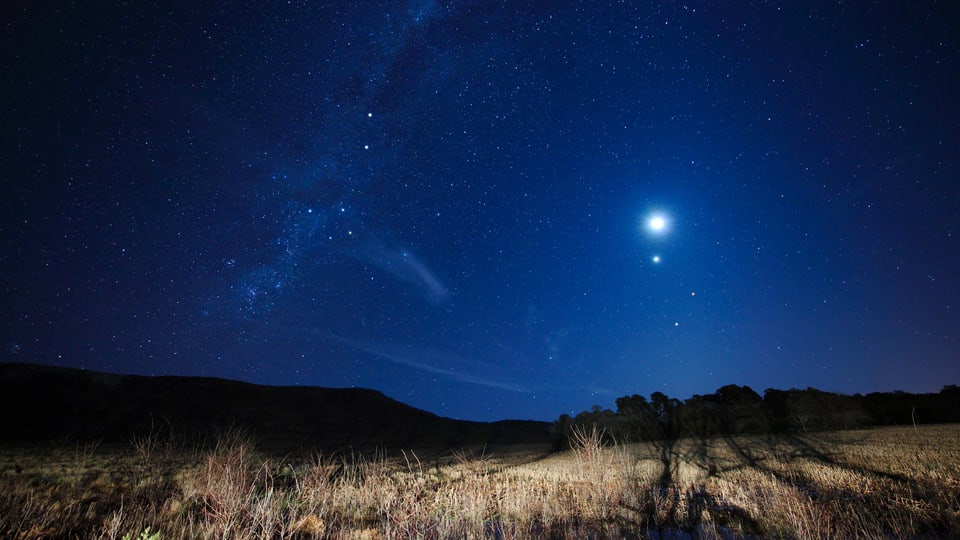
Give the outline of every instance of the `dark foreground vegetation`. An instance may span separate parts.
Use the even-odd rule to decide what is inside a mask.
[[[748,386],[727,385],[708,395],[696,395],[684,401],[671,398],[660,392],[653,393],[649,400],[639,395],[626,396],[616,399],[616,411],[597,407],[574,416],[563,415],[551,426],[556,442],[567,442],[573,430],[596,427],[615,440],[625,442],[675,439],[679,437],[707,437],[738,434],[788,433],[852,429],[873,426],[936,424],[960,422],[960,386],[947,385],[938,393],[915,394],[898,391],[893,392],[847,395],[826,392],[810,388],[785,390],[767,389],[762,397]]]

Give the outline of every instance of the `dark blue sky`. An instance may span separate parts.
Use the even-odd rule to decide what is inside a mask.
[[[960,46],[956,2],[537,2],[303,2],[221,4],[201,2],[11,2],[2,9],[0,267],[3,358],[125,373],[207,375],[269,384],[367,387],[440,415],[483,420],[507,418],[551,419],[629,394],[659,391],[681,399],[733,383],[764,389],[812,386],[847,393],[881,390],[934,391],[960,380]],[[649,231],[648,220],[658,212],[667,222],[663,231]]]

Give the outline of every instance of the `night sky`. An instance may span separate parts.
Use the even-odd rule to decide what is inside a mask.
[[[7,2],[2,6],[0,268],[3,360],[81,367],[120,373],[212,376],[269,384],[371,388],[439,415],[478,420],[513,418],[551,419],[629,394],[659,391],[681,399],[733,383],[765,388],[815,387],[837,392],[932,391],[960,382],[960,8],[956,2],[512,2],[415,0],[403,2],[54,2]]]

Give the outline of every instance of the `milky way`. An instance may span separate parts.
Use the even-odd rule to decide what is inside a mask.
[[[767,3],[550,3],[416,2],[342,5],[293,2],[238,6],[62,5],[47,3],[5,8],[3,99],[2,283],[4,361],[28,361],[128,373],[206,375],[270,384],[367,387],[435,413],[470,419],[552,418],[631,394],[659,391],[680,399],[733,383],[763,389],[813,386],[844,393],[883,390],[934,391],[957,380],[960,351],[960,197],[958,176],[960,65],[953,4],[874,5]]]

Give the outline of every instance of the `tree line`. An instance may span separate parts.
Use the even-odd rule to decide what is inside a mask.
[[[849,395],[827,392],[812,388],[783,390],[767,389],[762,397],[748,386],[726,385],[711,394],[693,396],[684,402],[655,391],[648,399],[640,394],[616,398],[616,411],[595,406],[574,416],[563,415],[553,423],[552,432],[558,444],[565,444],[575,429],[600,428],[612,439],[622,442],[675,439],[682,436],[707,437],[722,435],[820,431],[849,429],[872,426],[960,422],[960,386],[947,384],[939,393],[916,394],[900,391]]]

